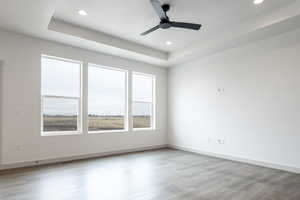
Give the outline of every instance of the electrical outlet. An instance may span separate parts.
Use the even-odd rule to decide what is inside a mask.
[[[217,143],[220,144],[225,144],[225,140],[223,139],[217,139]]]
[[[217,91],[219,93],[224,93],[225,91],[225,89],[223,88],[218,88]]]

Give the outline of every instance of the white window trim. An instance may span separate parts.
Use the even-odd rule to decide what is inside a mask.
[[[41,136],[52,136],[73,135],[79,135],[83,133],[83,125],[82,104],[82,93],[83,87],[82,89],[83,81],[83,62],[80,61],[63,58],[48,55],[42,54],[41,57],[41,62],[43,58],[46,58],[61,61],[70,62],[75,63],[80,65],[79,74],[79,89],[80,89],[79,93],[79,97],[66,96],[48,95],[44,95],[41,93],[40,97],[41,99],[41,112],[40,110],[41,118]],[[43,123],[44,103],[44,98],[51,98],[70,99],[74,99],[78,100],[78,107],[77,126],[77,130],[75,131],[44,131],[43,128]],[[42,62],[41,64],[41,71],[42,69]],[[42,91],[42,87],[41,90]]]
[[[153,74],[143,73],[135,71],[114,67],[109,67],[84,61],[80,61],[42,54],[40,59],[45,58],[80,64],[80,92],[79,97],[66,96],[46,95],[40,95],[41,101],[41,136],[66,136],[71,135],[92,134],[119,133],[124,133],[144,131],[151,131],[156,130],[156,119],[157,115],[156,106],[156,76]],[[118,71],[125,72],[125,104],[124,125],[124,129],[116,130],[90,131],[88,131],[88,119],[89,121],[88,112],[88,79],[88,66]],[[78,104],[77,131],[43,131],[43,120],[44,98],[54,98],[71,99],[78,100]],[[142,101],[133,101],[133,89],[132,78],[134,74],[139,75],[150,77],[152,78],[152,102]],[[151,127],[143,128],[133,128],[133,122],[132,107],[134,102],[143,103],[148,103],[152,105],[151,116]]]
[[[110,130],[96,131],[88,131],[88,134],[100,134],[115,133],[126,133],[129,131],[127,130],[122,129],[124,130],[119,129],[121,130]]]
[[[127,70],[114,67],[110,67],[102,65],[91,63],[87,63],[87,70],[89,66],[90,67],[95,67],[104,69],[117,71],[124,72],[125,74],[125,96],[124,94],[125,102],[124,125],[124,129],[114,130],[93,131],[89,131],[88,129],[89,123],[89,119],[88,112],[89,114],[88,107],[88,98],[89,94],[88,85],[88,69],[87,72],[87,76],[86,74],[87,80],[87,85],[86,89],[87,99],[86,97],[87,105],[86,107],[87,111],[87,116],[85,121],[87,128],[87,133],[90,134],[97,134],[116,133],[126,133],[130,130],[129,123],[129,118],[128,93],[129,92],[128,87],[129,84],[128,83],[129,71]]]
[[[131,121],[132,132],[145,131],[151,131],[156,130],[156,76],[152,74],[143,73],[139,72],[133,71],[131,75],[132,76],[136,74],[137,75],[145,76],[147,77],[151,77],[152,81],[152,102],[144,101],[134,101],[133,98],[133,92],[132,93],[131,100],[131,108],[132,110],[133,103],[137,102],[138,103],[148,103],[152,105],[151,114],[151,127],[143,128],[133,128],[133,115],[131,115],[132,120]],[[133,85],[131,81],[131,92],[132,90],[133,91]]]

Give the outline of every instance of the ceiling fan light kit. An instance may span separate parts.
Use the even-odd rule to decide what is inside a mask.
[[[168,10],[169,12],[170,6],[169,4],[163,4],[162,6],[159,0],[150,0],[151,3],[155,11],[159,17],[160,19],[160,24],[152,28],[141,34],[143,36],[148,34],[159,29],[167,29],[175,27],[176,28],[181,28],[193,30],[197,30],[196,31],[200,30],[201,26],[202,26],[201,24],[197,24],[181,22],[176,22],[170,21],[168,16],[167,15]]]

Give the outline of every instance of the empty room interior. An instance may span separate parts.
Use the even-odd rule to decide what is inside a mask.
[[[86,0],[0,0],[0,200],[300,200],[300,0]]]

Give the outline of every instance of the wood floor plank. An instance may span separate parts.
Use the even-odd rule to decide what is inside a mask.
[[[300,175],[231,161],[174,150],[166,149],[151,151],[101,158],[84,160],[46,166],[9,171],[0,174],[0,200],[107,200],[227,200],[300,200]]]

